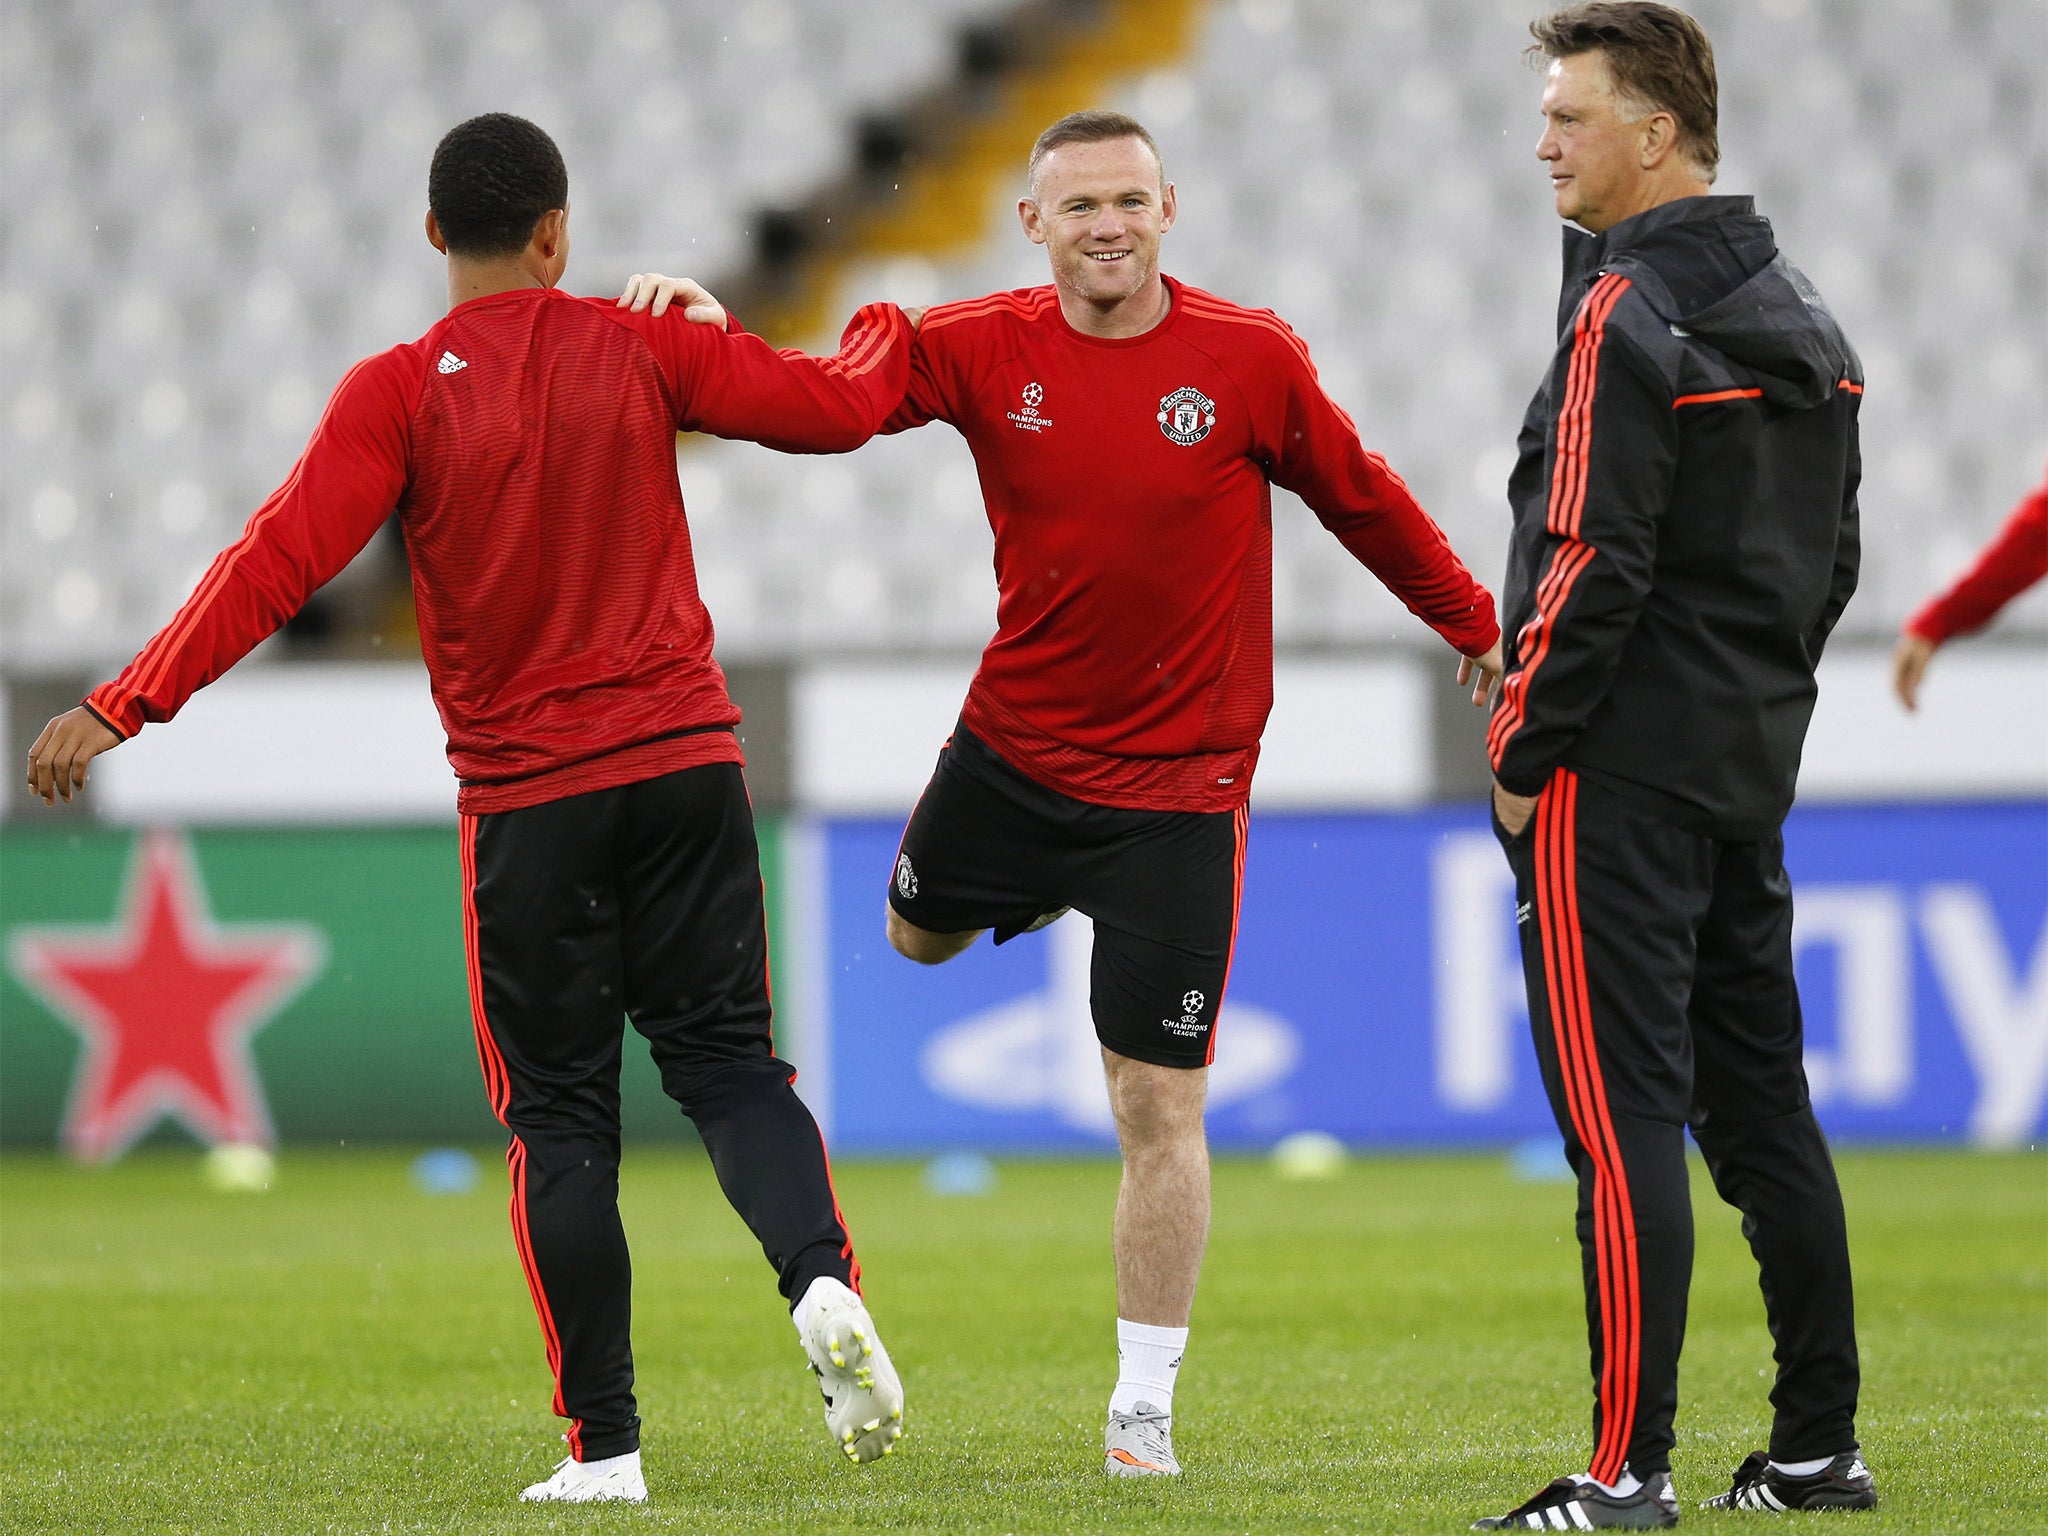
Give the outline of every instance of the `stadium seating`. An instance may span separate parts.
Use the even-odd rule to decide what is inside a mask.
[[[1277,309],[1310,343],[1328,388],[1431,508],[1483,580],[1496,581],[1505,553],[1504,483],[1516,427],[1548,354],[1557,281],[1555,222],[1533,150],[1539,80],[1516,63],[1534,7],[1521,3],[1351,5],[1342,0],[1240,0],[1211,7],[1200,46],[1185,68],[1133,82],[1118,101],[1158,135],[1180,198],[1180,222],[1165,240],[1166,269],[1228,297]],[[1866,356],[1866,579],[1846,632],[1885,635],[1936,581],[1961,564],[2048,459],[2048,350],[2020,319],[2048,310],[2048,184],[2041,176],[2048,117],[2025,60],[2048,55],[2048,12],[2022,3],[1930,8],[1902,1],[1749,5],[1703,1],[1695,8],[1716,39],[1724,87],[1722,191],[1755,191],[1790,253],[1815,277]],[[855,456],[859,504],[832,512],[825,558],[791,571],[755,557],[764,531],[818,515],[791,491],[813,472],[744,446],[722,445],[689,464],[697,481],[719,480],[747,514],[702,531],[705,588],[729,650],[775,650],[821,637],[864,647],[974,644],[993,620],[987,536],[963,446],[942,427]],[[1276,637],[1299,648],[1413,639],[1417,631],[1289,495],[1275,495]],[[935,268],[900,262],[853,271],[838,310],[879,293],[919,302],[1047,281],[1044,254],[1015,231],[1016,182],[996,190],[998,235],[982,254]],[[873,572],[849,581],[838,534],[878,519],[894,530],[851,546]],[[765,581],[800,589],[803,601],[760,606],[743,599]],[[2038,594],[2011,615],[2019,629],[2048,631],[2048,606]],[[1969,138],[1953,170],[1929,156]],[[892,546],[922,551],[918,561],[890,560]]]
[[[643,265],[715,274],[746,260],[752,211],[794,198],[847,167],[856,115],[941,77],[954,63],[957,24],[1000,8],[1001,0],[775,0],[597,3],[295,4],[277,0],[69,0],[0,10],[0,152],[21,224],[0,259],[0,349],[8,359],[0,505],[0,663],[18,671],[118,661],[170,615],[210,556],[287,471],[333,384],[354,358],[425,330],[442,309],[439,265],[419,231],[427,160],[441,130],[471,112],[503,108],[535,117],[559,138],[572,173],[577,285],[598,290]]]
[[[641,266],[716,276],[747,259],[749,216],[847,171],[856,119],[953,68],[953,29],[1001,0],[776,0],[427,6],[79,0],[0,12],[0,158],[18,218],[0,257],[0,349],[10,361],[0,483],[0,665],[27,670],[118,661],[169,615],[205,561],[287,469],[329,389],[352,358],[423,330],[439,312],[439,273],[417,230],[427,156],[438,130],[467,113],[498,107],[533,115],[561,139],[575,185],[575,286],[597,292]],[[1181,203],[1165,266],[1194,284],[1279,311],[1308,340],[1328,386],[1491,582],[1503,566],[1505,474],[1522,405],[1547,355],[1556,277],[1554,220],[1534,156],[1538,78],[1520,66],[1528,0],[1213,0],[1184,67],[1127,81],[1115,99],[1159,135]],[[2048,105],[2038,89],[2048,10],[2028,0],[1697,0],[1722,63],[1724,191],[1752,191],[1844,320],[1866,360],[1866,582],[1847,627],[1881,635],[1982,540],[2048,456],[2048,355],[2038,323],[2048,308]],[[993,622],[988,535],[965,447],[937,426],[839,460],[784,459],[747,445],[685,445],[682,470],[705,589],[728,657],[973,647]],[[1296,648],[1414,641],[1398,607],[1283,493],[1275,504],[1277,635]],[[1044,254],[1015,231],[1013,181],[992,189],[994,237],[966,259],[855,265],[844,277],[835,318],[870,296],[920,302],[1045,281]],[[2012,615],[2021,631],[2048,633],[2048,603],[2037,594]]]

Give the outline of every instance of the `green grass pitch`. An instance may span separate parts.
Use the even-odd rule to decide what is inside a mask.
[[[495,1166],[476,1195],[433,1197],[414,1192],[403,1154],[286,1152],[270,1194],[229,1197],[203,1188],[194,1154],[151,1153],[99,1172],[31,1155],[0,1158],[0,1362],[13,1445],[0,1478],[0,1531],[170,1533],[684,1531],[843,1532],[1456,1531],[1585,1462],[1589,1398],[1568,1186],[1516,1182],[1500,1157],[1361,1159],[1330,1183],[1282,1184],[1257,1161],[1218,1161],[1215,1228],[1176,1406],[1182,1480],[1112,1484],[1099,1472],[1101,1413],[1114,1368],[1108,1227],[1117,1171],[1106,1161],[1007,1163],[989,1198],[928,1196],[912,1164],[847,1163],[838,1183],[868,1270],[870,1299],[909,1389],[908,1434],[895,1457],[863,1470],[837,1459],[768,1270],[694,1153],[629,1150],[624,1204],[636,1262],[636,1339],[650,1506],[519,1506],[516,1492],[561,1455],[537,1331],[512,1250]],[[1871,1532],[2048,1530],[2048,1163],[2037,1155],[1854,1153],[1841,1158],[1857,1264],[1866,1381],[1861,1426],[1886,1505],[1853,1524]],[[1733,1218],[1699,1182],[1700,1235],[1675,1472],[1692,1528],[1757,1529],[1776,1517],[1693,1511],[1764,1434],[1769,1354],[1753,1272]]]

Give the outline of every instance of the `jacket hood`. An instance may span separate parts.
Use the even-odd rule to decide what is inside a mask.
[[[1567,294],[1599,270],[1614,270],[1636,277],[1643,297],[1676,334],[1688,335],[1754,373],[1768,404],[1806,410],[1832,398],[1840,380],[1861,373],[1846,339],[1810,281],[1778,252],[1770,225],[1747,197],[1695,197],[1664,204],[1617,224],[1597,237],[1566,230]]]

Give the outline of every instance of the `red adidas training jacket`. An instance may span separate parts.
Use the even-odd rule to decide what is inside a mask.
[[[487,296],[455,307],[420,339],[360,362],[340,383],[297,466],[208,571],[189,601],[116,680],[94,690],[85,703],[124,739],[148,721],[164,721],[282,624],[361,550],[395,508],[408,545],[423,651],[466,814],[507,810],[742,756],[731,728],[739,720],[712,652],[713,626],[699,597],[674,455],[679,427],[801,452],[845,452],[867,440],[903,396],[913,330],[895,306],[867,306],[852,319],[832,359],[778,351],[745,332],[688,323],[678,306],[659,318],[541,288]]]
[[[1273,694],[1271,484],[1296,491],[1341,544],[1454,649],[1478,656],[1499,638],[1493,604],[1397,475],[1361,444],[1355,425],[1321,388],[1303,342],[1272,312],[1244,308],[1168,278],[1171,313],[1151,332],[1117,340],[1084,335],[1067,324],[1050,286],[933,307],[922,322],[907,399],[884,430],[899,431],[936,419],[954,424],[972,448],[994,537],[999,621],[963,707],[962,721],[1021,772],[1078,800],[1146,810],[1225,811],[1244,805]]]

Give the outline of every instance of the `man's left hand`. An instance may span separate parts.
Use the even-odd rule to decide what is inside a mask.
[[[681,301],[685,318],[692,323],[709,324],[724,328],[728,322],[727,312],[709,292],[692,279],[668,277],[657,273],[644,273],[630,277],[615,307],[628,307],[632,312],[648,311],[654,316],[661,316],[673,301]]]
[[[82,705],[48,721],[28,754],[28,783],[32,793],[49,805],[55,805],[59,797],[67,802],[85,786],[89,761],[124,740]]]
[[[1924,675],[1938,647],[1936,642],[1911,632],[1901,633],[1892,656],[1893,689],[1907,711],[1917,711],[1917,697]]]
[[[1510,837],[1519,837],[1532,817],[1538,802],[1536,797],[1527,797],[1511,794],[1496,782],[1491,790],[1494,814]]]
[[[1457,674],[1457,681],[1460,687],[1472,682],[1471,701],[1475,707],[1485,707],[1495,686],[1501,680],[1504,666],[1501,645],[1497,642],[1480,656],[1462,656]]]

